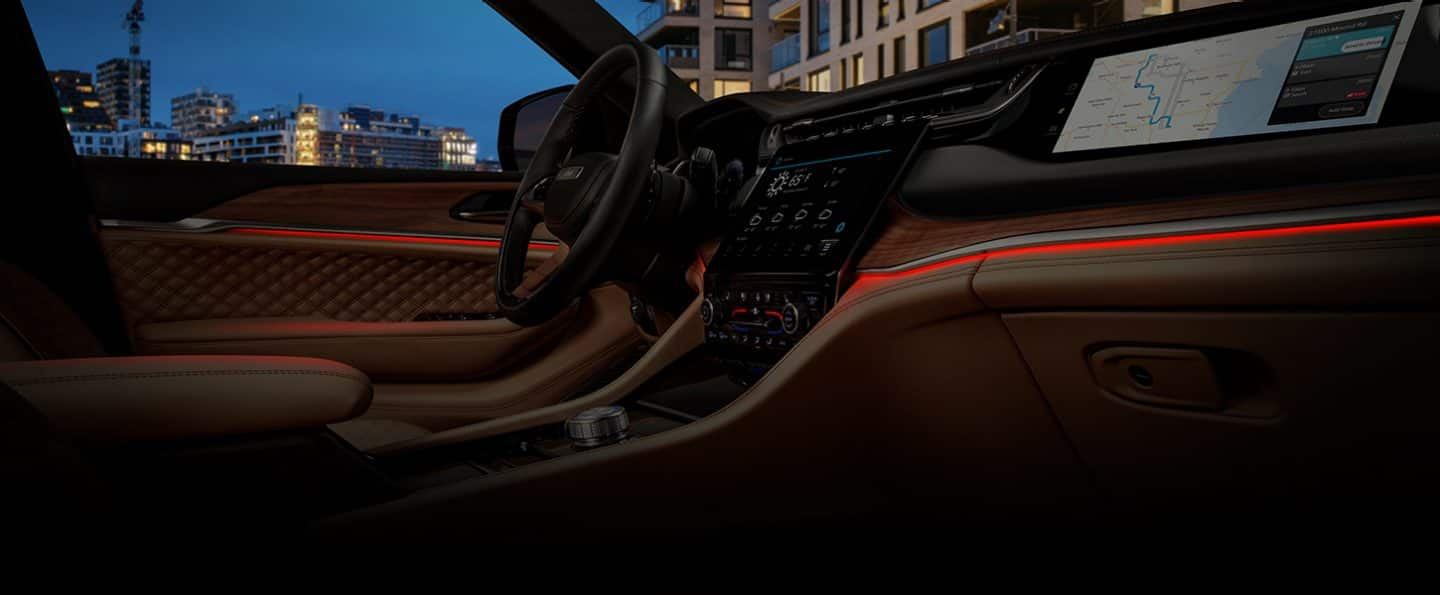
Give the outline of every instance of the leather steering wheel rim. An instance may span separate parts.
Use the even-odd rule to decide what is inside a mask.
[[[648,189],[663,120],[667,81],[665,67],[655,51],[627,44],[610,49],[588,68],[560,106],[525,173],[513,200],[502,239],[496,277],[497,305],[502,316],[526,327],[548,321],[589,290],[605,269]],[[543,202],[533,199],[537,189],[550,182],[562,169],[576,143],[580,121],[607,86],[627,71],[635,71],[635,96],[625,136],[608,183],[595,201],[567,256],[544,281],[523,295],[517,294],[523,280],[528,247],[535,227],[544,220]]]

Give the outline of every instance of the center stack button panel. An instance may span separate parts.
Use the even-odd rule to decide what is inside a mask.
[[[768,366],[776,361],[815,326],[830,308],[833,290],[800,280],[789,282],[770,282],[734,283],[709,289],[701,306],[701,315],[705,325],[705,340],[721,358],[737,364],[752,366]]]

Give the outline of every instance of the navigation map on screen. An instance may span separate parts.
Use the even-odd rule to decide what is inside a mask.
[[[1405,45],[1422,4],[1417,0],[1103,58],[1094,61],[1055,147],[1057,153],[1377,123]]]

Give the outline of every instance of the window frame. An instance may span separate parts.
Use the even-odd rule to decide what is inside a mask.
[[[950,32],[951,19],[948,17],[921,28],[917,31],[918,41],[917,68],[923,68],[951,61],[951,48]],[[944,28],[945,58],[937,62],[927,63],[930,49],[929,38],[930,33],[940,28]]]
[[[808,0],[807,5],[810,13],[809,26],[807,33],[807,58],[813,58],[824,54],[831,50],[830,40],[831,26],[829,16],[830,0]],[[823,48],[817,49],[820,44],[823,39]],[[820,29],[823,22],[824,30]]]
[[[864,4],[865,0],[855,0],[854,18],[855,24],[855,29],[854,39],[857,41],[863,37],[864,29]]]
[[[755,38],[753,29],[743,28],[714,27],[714,37],[716,45],[713,63],[713,68],[718,71],[735,72],[753,72],[755,64],[754,44]],[[747,64],[744,68],[731,67],[727,65],[722,66],[724,59],[723,45],[726,33],[736,33],[742,32],[749,37],[748,57],[746,56]]]
[[[892,76],[907,72],[907,60],[906,53],[908,49],[906,40],[908,35],[902,34],[892,40],[893,47],[892,68]]]

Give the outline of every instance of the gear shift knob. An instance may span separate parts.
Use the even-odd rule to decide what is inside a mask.
[[[607,406],[589,409],[569,418],[565,424],[566,434],[578,448],[592,448],[620,442],[628,437],[629,419],[625,408],[617,406]]]

